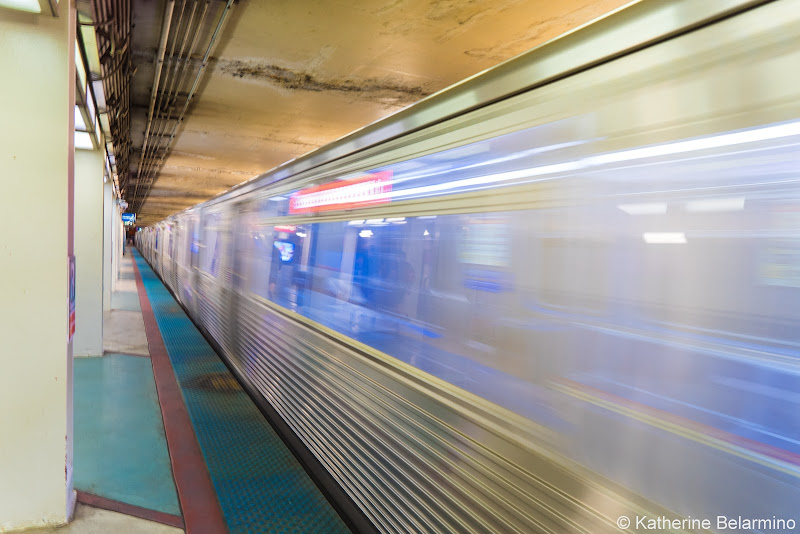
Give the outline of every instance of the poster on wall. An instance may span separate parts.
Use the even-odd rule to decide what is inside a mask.
[[[76,324],[75,315],[76,317],[75,308],[75,297],[76,293],[75,288],[75,256],[69,256],[69,301],[68,305],[69,313],[69,325],[68,342],[72,341],[75,331],[75,322]]]

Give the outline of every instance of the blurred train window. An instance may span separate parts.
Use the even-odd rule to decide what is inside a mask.
[[[272,251],[265,225],[259,223],[257,214],[251,211],[243,215],[239,229],[238,243],[240,244],[237,258],[244,282],[244,289],[262,297],[268,298],[268,275],[271,265]]]
[[[301,229],[294,225],[274,225],[265,228],[263,246],[269,248],[270,261],[267,279],[268,285],[268,298],[279,304],[288,308],[293,309],[302,304],[303,283],[298,280],[298,267],[303,250],[303,241],[305,234]]]
[[[759,256],[759,279],[762,284],[770,286],[800,288],[800,199],[789,199],[776,202],[769,206],[769,217],[775,234],[767,239],[761,248]]]
[[[190,263],[191,224],[190,220],[182,220],[179,226],[179,254],[177,260],[178,264],[183,267],[188,267]]]
[[[524,274],[524,266],[519,266],[515,275],[513,263],[512,215],[506,214],[426,216],[410,218],[400,217],[310,224],[305,226],[281,225],[264,228],[250,223],[243,229],[248,258],[247,286],[249,290],[432,374],[489,398],[496,396],[476,382],[476,377],[492,368],[515,372],[514,358],[500,358],[496,348],[503,345],[501,337],[508,334],[508,312],[517,299],[513,291],[516,278]],[[269,285],[264,294],[264,279]]]
[[[175,242],[176,234],[175,236],[176,230],[176,226],[171,225],[166,228],[168,228],[168,249],[167,254],[169,258],[174,258]]]
[[[567,308],[575,311],[580,310],[600,313],[605,311],[608,279],[608,245],[579,235],[543,238],[539,241],[541,249],[541,278],[537,285],[541,304],[555,308]]]
[[[163,246],[162,250],[164,258],[168,258],[170,254],[170,237],[167,225],[165,225],[162,230],[163,236]]]
[[[221,215],[219,212],[205,213],[202,219],[203,230],[202,231],[203,236],[200,251],[199,267],[203,271],[215,277],[219,274],[220,249],[219,236],[219,227],[221,223]]]
[[[641,382],[669,397],[668,384],[654,385],[638,374],[639,359],[659,354],[665,371],[693,369],[707,345],[719,352],[791,353],[800,337],[796,327],[800,311],[798,261],[800,218],[790,176],[766,183],[764,165],[746,152],[722,147],[700,158],[679,152],[655,159],[633,150],[622,155],[648,160],[629,162],[619,157],[589,156],[552,181],[558,201],[531,204],[530,210],[403,217],[358,218],[359,210],[351,211],[354,220],[303,224],[278,223],[288,203],[288,197],[265,198],[243,230],[248,290],[413,366],[532,419],[547,420],[549,416],[538,398],[556,376],[588,381],[615,380],[637,388]],[[492,142],[482,142],[392,165],[393,192],[432,185],[464,178],[464,188],[480,175],[515,177],[524,166],[546,165],[592,147],[564,141],[544,150],[523,150],[528,133],[495,139],[514,142],[512,151],[492,151]],[[776,146],[767,155],[789,169],[796,168],[796,152]],[[214,248],[214,234],[204,244]]]

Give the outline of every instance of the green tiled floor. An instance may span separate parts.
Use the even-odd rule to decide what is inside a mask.
[[[180,512],[151,365],[150,358],[116,354],[112,354],[99,358],[77,358],[74,363],[74,484],[76,489],[129,504],[176,515]]]

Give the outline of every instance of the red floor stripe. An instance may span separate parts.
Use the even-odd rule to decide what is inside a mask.
[[[227,531],[226,524],[203,457],[192,426],[150,303],[146,293],[136,261],[132,258],[146,333],[165,430],[172,467],[187,534],[222,533]]]
[[[143,519],[160,523],[170,526],[183,529],[185,524],[180,516],[152,510],[95,495],[77,490],[77,501],[93,507],[120,513]]]

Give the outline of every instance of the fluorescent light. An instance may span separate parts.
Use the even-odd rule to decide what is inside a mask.
[[[348,224],[350,226],[356,226],[364,224],[365,221],[363,220],[352,220],[354,221],[349,221]]]
[[[671,155],[769,140],[792,136],[800,135],[800,120],[796,122],[774,125],[742,131],[722,134],[696,139],[691,139],[597,155],[571,161],[491,174],[425,186],[421,186],[376,194],[370,197],[372,201],[385,201],[436,195],[459,189],[479,189],[501,183],[522,180],[530,180],[535,178],[550,179],[553,175],[578,171],[597,166],[661,156]]]
[[[18,10],[23,11],[34,13],[41,13],[41,7],[38,0],[0,0],[0,7],[5,7]]]
[[[594,165],[600,165],[610,163],[689,152],[768,140],[796,135],[800,135],[800,121],[777,125],[737,132],[681,141],[600,155],[587,158]]]
[[[308,235],[304,232],[299,231],[295,233],[297,236],[303,238],[307,236]]]
[[[622,211],[630,215],[639,215],[662,214],[666,213],[667,209],[667,203],[635,203],[633,204],[621,204],[617,206]]]
[[[715,212],[740,211],[744,209],[745,197],[725,197],[721,198],[713,198],[689,201],[685,205],[686,211],[693,212]]]
[[[87,129],[79,106],[76,105],[75,108],[74,114],[75,126],[75,130],[86,131]]]
[[[76,131],[74,134],[74,148],[79,149],[94,149],[94,147],[91,136],[88,132],[80,132]]]
[[[430,234],[428,230],[427,229],[425,230],[423,235],[425,236],[429,236]]]
[[[386,199],[399,200],[405,198],[412,198],[430,195],[442,194],[444,192],[457,189],[470,187],[474,188],[507,181],[532,178],[538,176],[574,171],[585,167],[584,160],[578,160],[532,168],[498,173],[426,186],[421,186],[413,188],[388,192],[375,195],[373,200],[378,201]]]
[[[647,232],[643,234],[643,238],[646,243],[653,244],[684,244],[687,242],[685,234],[682,232]]]
[[[385,222],[390,223],[395,223],[405,221],[405,217],[396,217],[394,218],[384,218]]]
[[[82,56],[77,39],[75,42],[75,54],[76,68],[79,79],[81,83],[81,87],[86,88],[86,74],[83,63]],[[0,0],[0,4],[4,1]]]
[[[373,236],[374,235],[372,231],[368,229],[367,229],[360,231],[359,236],[364,238]]]
[[[86,106],[90,120],[94,125],[95,121],[95,114],[96,108],[93,96],[92,97],[92,92],[87,89],[85,96],[86,96]]]

